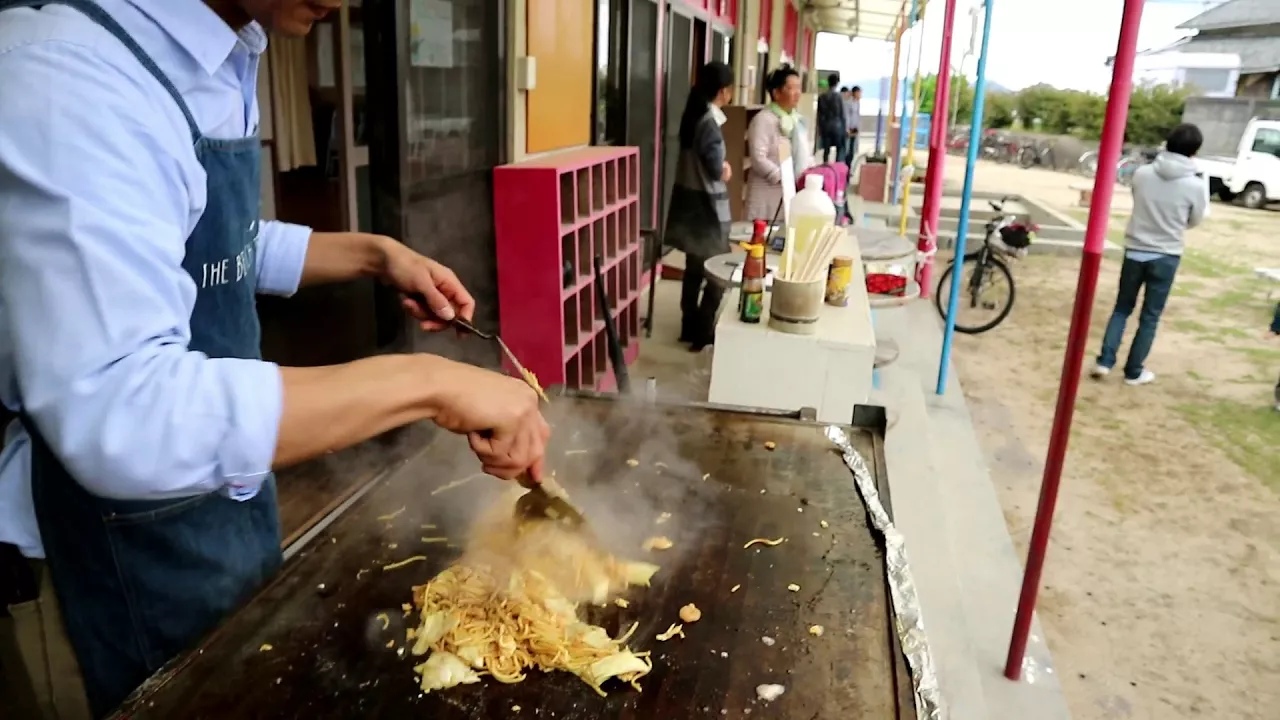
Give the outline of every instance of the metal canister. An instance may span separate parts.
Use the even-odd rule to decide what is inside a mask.
[[[825,302],[830,305],[842,307],[846,306],[848,302],[848,291],[852,278],[852,258],[847,256],[837,256],[832,259],[828,274],[825,297]]]

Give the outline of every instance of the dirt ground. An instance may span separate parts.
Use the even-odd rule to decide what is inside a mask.
[[[1280,267],[1280,212],[1250,211],[1214,202],[1209,220],[1189,234],[1186,253],[1148,365],[1159,376],[1156,384],[1138,388],[1124,387],[1116,373],[1103,383],[1083,380],[1040,599],[1039,614],[1075,718],[1150,718],[1275,719],[1280,714],[1280,413],[1271,409],[1273,387],[1280,372],[1280,342],[1266,333],[1274,303],[1253,267]],[[1012,314],[999,328],[980,336],[956,336],[956,363],[1014,542],[1025,553],[1036,506],[1045,451],[1056,400],[1079,258],[1035,254],[1013,268],[1019,294]],[[1081,218],[1072,186],[1086,181],[1070,175],[985,163],[976,171],[976,188],[1035,196]],[[1120,256],[1106,258],[1094,303],[1086,369],[1091,363],[1114,301]],[[1123,189],[1116,194],[1113,239],[1119,239],[1132,200]],[[957,184],[963,177],[963,160],[949,157],[946,181]]]

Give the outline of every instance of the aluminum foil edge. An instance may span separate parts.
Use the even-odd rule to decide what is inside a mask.
[[[895,626],[900,644],[910,669],[918,720],[946,720],[947,713],[939,685],[935,665],[928,641],[917,591],[908,562],[905,539],[892,522],[879,497],[874,479],[864,459],[853,447],[843,428],[833,425],[826,427],[825,434],[842,452],[844,461],[854,476],[856,486],[874,526],[884,539],[886,572],[896,619]]]

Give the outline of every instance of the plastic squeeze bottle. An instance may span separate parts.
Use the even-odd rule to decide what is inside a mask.
[[[763,310],[765,266],[765,248],[763,244],[751,244],[746,246],[748,253],[748,257],[744,267],[739,308],[741,322],[754,324],[760,322]]]
[[[835,222],[835,205],[823,188],[824,179],[821,175],[812,174],[804,176],[804,187],[791,201],[789,208],[790,223],[795,230],[795,246],[791,255],[794,262],[799,262],[805,255],[811,244],[825,225]],[[787,268],[779,266],[779,275],[785,275]]]

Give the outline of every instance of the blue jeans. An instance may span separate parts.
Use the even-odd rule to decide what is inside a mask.
[[[824,131],[820,133],[820,140],[818,149],[819,155],[817,159],[819,164],[827,162],[827,155],[830,149],[836,149],[836,162],[843,162],[846,150],[846,134],[842,131]]]
[[[1102,350],[1096,361],[1100,367],[1112,368],[1115,364],[1127,321],[1136,307],[1139,292],[1144,291],[1138,328],[1131,345],[1124,371],[1126,379],[1135,379],[1140,376],[1154,341],[1158,324],[1168,298],[1180,261],[1180,256],[1164,255],[1145,261],[1136,261],[1126,256],[1123,262],[1114,311],[1105,331]]]

